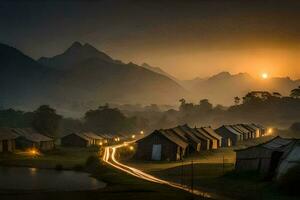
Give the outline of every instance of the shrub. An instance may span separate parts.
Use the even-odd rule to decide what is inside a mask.
[[[89,156],[86,161],[86,166],[91,166],[89,165],[95,164],[100,162],[98,157],[96,156]]]

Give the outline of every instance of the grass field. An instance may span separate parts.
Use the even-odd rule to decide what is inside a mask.
[[[5,166],[16,166],[42,168],[46,168],[50,169],[54,168],[58,165],[61,165],[63,169],[71,169],[79,165],[84,165],[86,161],[89,156],[97,155],[99,150],[98,148],[64,148],[60,147],[48,152],[42,153],[44,154],[34,156],[29,153],[20,151],[13,154],[2,154],[0,157],[0,165]]]
[[[168,180],[186,185],[191,186],[193,181],[194,187],[205,191],[215,193],[221,196],[228,197],[234,199],[239,199],[250,200],[254,199],[263,200],[295,200],[300,198],[297,197],[288,196],[280,192],[274,182],[267,182],[262,180],[264,179],[254,172],[236,173],[234,171],[235,154],[234,149],[239,149],[244,148],[262,143],[271,139],[273,137],[264,137],[254,140],[250,140],[239,144],[233,148],[223,148],[216,150],[204,152],[192,155],[182,161],[176,162],[155,162],[137,161],[131,160],[127,161],[127,164],[143,170],[158,177]],[[193,166],[190,164],[193,160]]]

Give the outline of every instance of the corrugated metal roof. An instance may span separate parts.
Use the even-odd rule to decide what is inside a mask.
[[[211,140],[215,139],[212,137],[203,130],[200,128],[194,128],[195,132],[196,135],[197,133],[197,136],[205,140]]]
[[[242,125],[237,124],[235,125],[231,125],[232,128],[238,131],[243,134],[247,134],[251,132],[252,131],[250,131],[242,126]]]
[[[16,133],[15,134],[11,128],[1,128],[0,126],[0,140],[9,140],[16,139],[18,136]]]
[[[183,131],[184,133],[185,131],[186,137],[187,137],[193,141],[193,142],[197,143],[201,143],[201,140],[197,138],[191,130],[191,128],[186,125],[182,126],[175,127],[177,128],[175,129],[179,129]]]
[[[275,149],[280,148],[289,144],[295,140],[296,139],[289,139],[278,137],[277,137],[272,140],[270,140],[270,141],[263,144],[262,143],[262,147],[269,149]]]
[[[239,132],[233,128],[229,125],[224,125],[224,129],[225,128],[232,133],[240,136],[241,135],[243,134]]]
[[[53,139],[43,135],[34,130],[30,128],[16,128],[12,129],[16,134],[20,136],[25,138],[30,141],[36,142],[53,141]]]
[[[202,127],[203,131],[204,130],[210,135],[214,137],[219,140],[220,140],[223,138],[215,132],[211,127]]]
[[[159,134],[160,133],[168,139],[173,142],[179,146],[183,148],[186,148],[188,145],[188,143],[187,143],[180,138],[180,137],[173,133],[165,131],[166,130],[158,130]]]
[[[169,132],[167,133],[178,135],[178,137],[185,141],[186,143],[188,140],[188,138],[186,137],[184,132],[180,130],[176,130],[172,128],[170,129],[164,129],[164,131]]]
[[[92,132],[82,132],[82,134],[92,139],[100,140],[104,139],[102,137]]]

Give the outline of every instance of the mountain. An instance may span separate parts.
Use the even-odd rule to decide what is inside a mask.
[[[207,98],[212,102],[216,104],[231,105],[233,104],[233,98],[236,96],[243,97],[248,91],[258,90],[274,92],[278,92],[284,95],[289,95],[290,91],[300,85],[300,80],[292,80],[287,77],[278,77],[270,78],[266,80],[259,80],[254,78],[246,73],[231,74],[228,72],[222,72],[205,79],[196,79],[184,82],[184,84],[190,92],[194,94],[193,96],[194,100],[198,100],[202,98]]]
[[[155,67],[150,65],[146,63],[143,63],[141,66],[147,69],[152,71],[163,75],[177,82],[178,83],[180,83],[180,81],[176,78],[163,70],[159,67]]]
[[[115,60],[88,44],[82,44],[75,42],[64,52],[56,56],[47,58],[43,57],[36,61],[14,48],[1,44],[0,48],[1,84],[0,88],[2,92],[0,106],[8,107],[17,107],[15,106],[30,108],[46,103],[58,107],[62,110],[67,110],[86,109],[106,103],[139,103],[143,104],[158,103],[172,104],[185,95],[185,90],[178,84],[169,78],[159,73],[154,72],[143,67],[131,63],[125,64],[120,61]]]
[[[66,51],[61,54],[57,55],[53,57],[41,57],[38,61],[40,64],[57,69],[61,70],[65,70],[69,69],[73,65],[84,60],[91,58],[98,58],[105,61],[118,63],[121,61],[116,61],[106,54],[98,50],[94,47],[91,45],[87,43],[83,45],[82,44],[78,42],[74,42]]]
[[[4,44],[0,44],[0,89],[1,93],[0,106],[8,107],[12,106],[16,107],[20,107],[28,105],[33,105],[38,102],[44,101],[46,104],[46,100],[50,99],[49,92],[53,82],[55,82],[55,78],[59,76],[59,74],[56,70],[50,69],[41,65],[31,58],[25,55],[21,52],[14,48]]]

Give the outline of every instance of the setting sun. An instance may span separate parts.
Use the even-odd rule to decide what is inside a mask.
[[[270,76],[266,73],[262,73],[261,75],[262,79],[268,79],[269,77]]]

